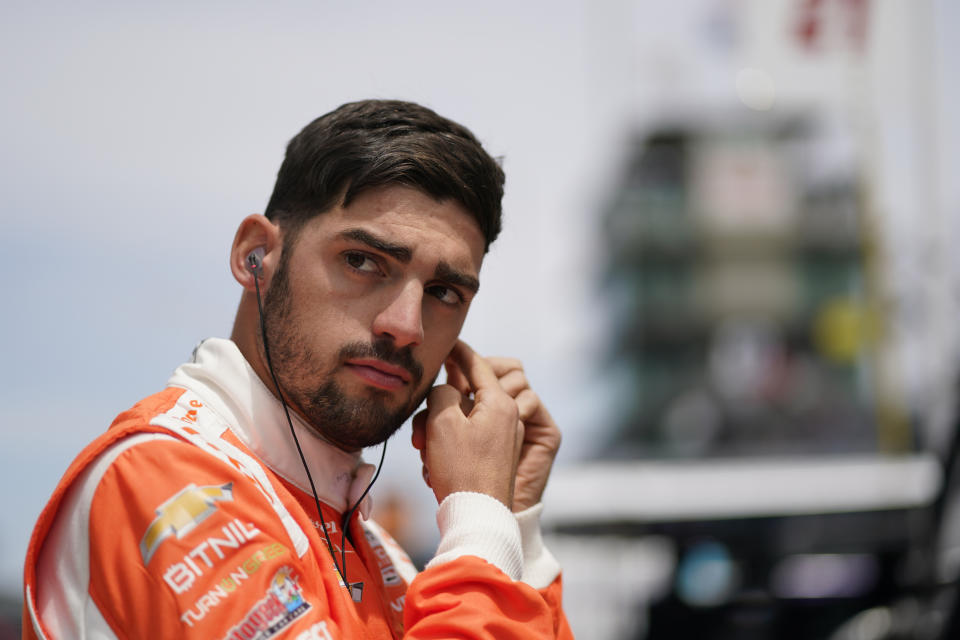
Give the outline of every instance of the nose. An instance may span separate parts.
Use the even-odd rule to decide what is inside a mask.
[[[421,344],[423,340],[422,307],[423,299],[423,287],[417,282],[411,281],[404,286],[375,317],[372,329],[375,337],[384,337],[389,336],[397,347],[414,346]]]

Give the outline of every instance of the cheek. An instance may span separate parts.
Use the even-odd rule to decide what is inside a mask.
[[[459,318],[443,318],[429,324],[425,322],[424,331],[425,339],[422,351],[423,364],[428,375],[433,368],[437,370],[432,372],[435,375],[455,345],[466,316],[461,314]]]
[[[320,331],[329,336],[353,332],[369,326],[377,308],[378,301],[371,291],[366,290],[344,274],[339,274],[333,269],[318,269],[312,273],[304,273],[295,284],[294,295],[303,304],[298,304],[299,318],[309,330]]]

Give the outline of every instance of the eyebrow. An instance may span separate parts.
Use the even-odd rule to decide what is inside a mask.
[[[476,294],[479,289],[479,282],[477,278],[457,270],[444,261],[440,261],[435,271],[434,277],[445,282],[468,289],[471,293]]]
[[[340,237],[358,241],[372,248],[382,252],[405,264],[409,263],[412,258],[412,251],[410,247],[390,243],[383,239],[378,237],[363,229],[355,228],[345,230],[339,234]]]

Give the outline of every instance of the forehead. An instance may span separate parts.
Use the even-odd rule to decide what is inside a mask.
[[[388,242],[409,249],[412,260],[443,261],[460,268],[479,272],[484,253],[485,240],[477,222],[460,204],[452,200],[439,201],[420,190],[400,185],[390,185],[360,192],[347,207],[339,206],[312,219],[302,231],[326,243],[349,239],[345,231],[361,230]]]

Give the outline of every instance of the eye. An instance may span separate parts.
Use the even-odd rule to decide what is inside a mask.
[[[431,285],[426,288],[427,292],[435,297],[443,303],[452,306],[457,305],[463,302],[463,296],[456,290],[450,287],[443,285]]]
[[[369,255],[361,252],[351,252],[343,253],[343,259],[350,268],[361,273],[374,274],[381,272],[380,268],[376,261]]]

